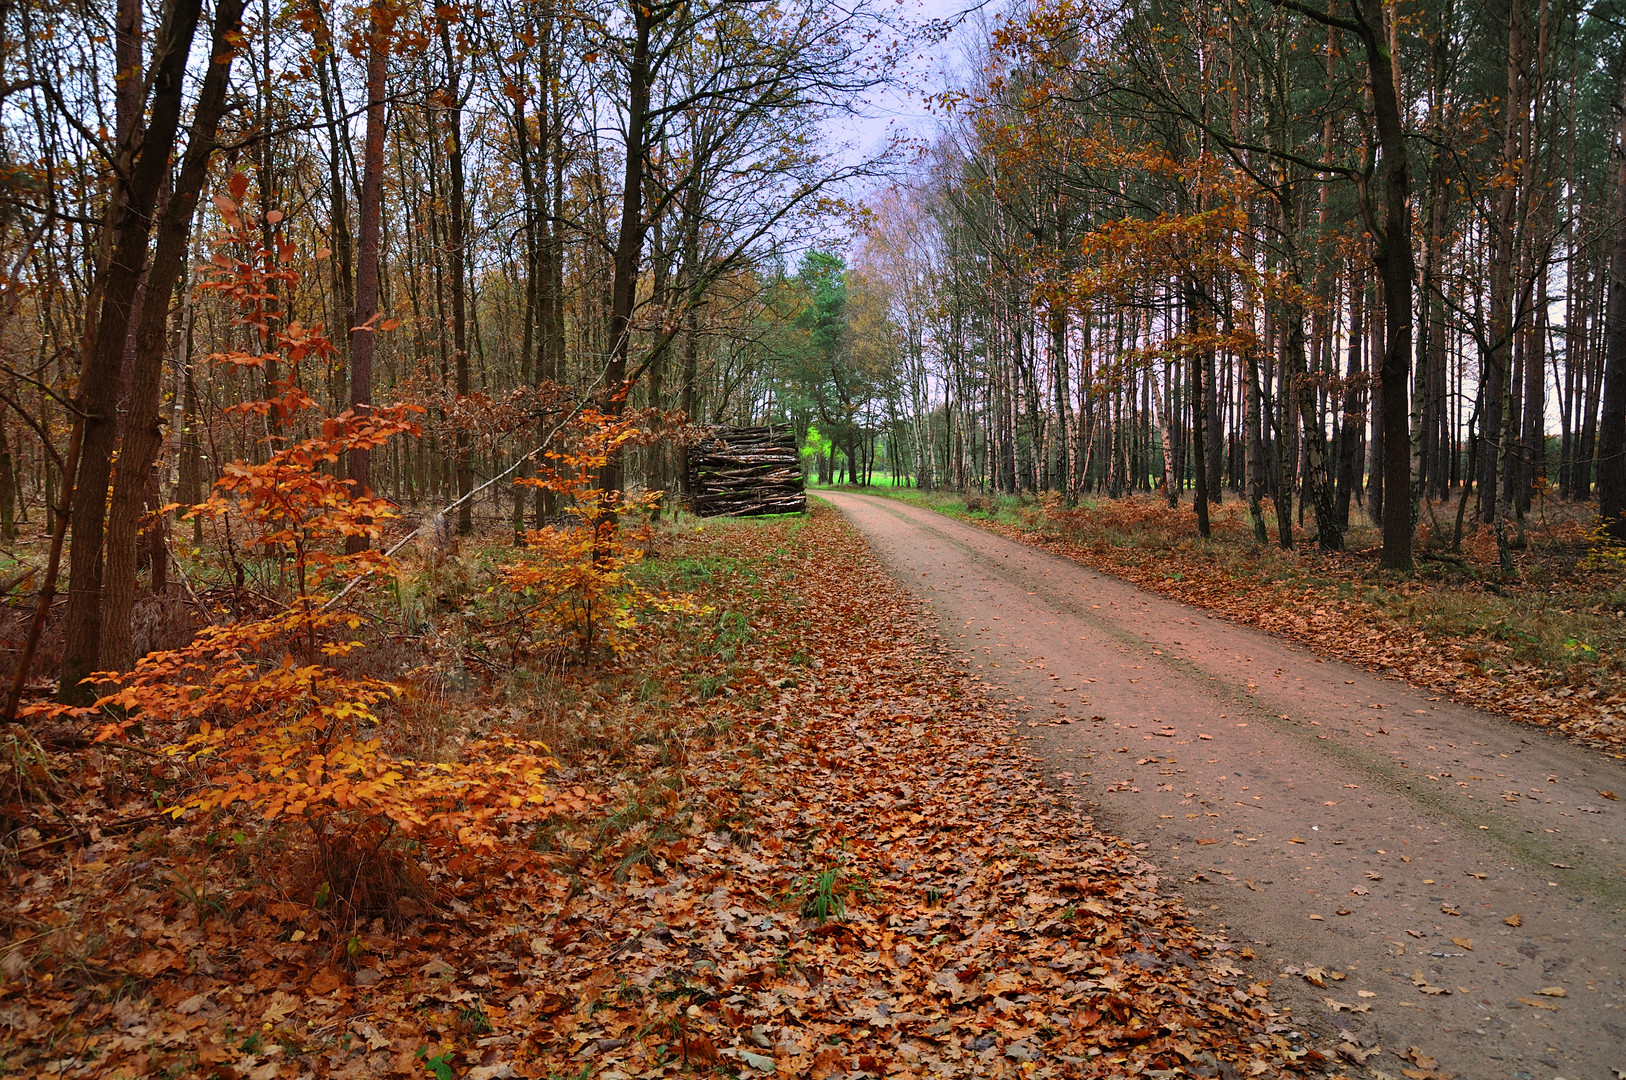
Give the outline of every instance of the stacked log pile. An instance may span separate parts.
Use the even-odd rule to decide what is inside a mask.
[[[794,432],[790,425],[739,427],[717,425],[704,429],[698,441],[686,450],[686,470],[690,509],[698,516],[746,516],[806,512],[804,483]]]

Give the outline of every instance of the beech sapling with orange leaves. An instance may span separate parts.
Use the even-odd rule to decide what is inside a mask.
[[[631,634],[646,613],[702,614],[706,609],[684,595],[654,592],[641,585],[631,570],[644,558],[649,537],[646,514],[660,499],[659,491],[636,495],[603,491],[594,480],[611,456],[653,439],[644,415],[632,411],[617,416],[590,408],[580,410],[566,427],[562,447],[548,451],[538,476],[517,479],[516,484],[550,492],[561,511],[561,521],[525,533],[526,557],[502,568],[503,579],[536,648],[586,663],[602,652],[619,657],[631,646]],[[641,516],[646,523],[633,527]]]
[[[417,434],[411,405],[386,406],[325,416],[303,387],[305,368],[330,362],[335,349],[321,328],[284,321],[275,309],[274,283],[296,283],[289,246],[261,246],[258,227],[240,205],[246,186],[240,174],[231,181],[232,197],[214,200],[229,231],[200,286],[234,298],[249,340],[263,343],[262,350],[215,353],[212,364],[263,373],[268,395],[230,410],[265,422],[265,461],[227,464],[208,501],[187,511],[227,522],[245,552],[284,567],[288,588],[284,605],[268,614],[207,626],[186,647],[150,654],[127,677],[105,672],[93,677],[113,687],[96,704],[120,717],[100,731],[101,740],[130,738],[134,726],[186,732],[166,749],[195,767],[200,783],[168,810],[175,815],[247,810],[267,822],[307,826],[324,858],[335,848],[377,851],[391,836],[407,836],[430,849],[490,847],[512,824],[548,813],[554,803],[545,779],[555,764],[542,744],[497,735],[469,745],[457,763],[414,761],[390,755],[382,746],[383,712],[400,691],[387,681],[339,670],[337,662],[364,647],[357,634],[366,617],[356,605],[371,581],[387,579],[391,561],[378,550],[384,524],[396,516],[391,503],[344,480],[339,465],[346,452],[377,449],[399,434]],[[365,538],[367,550],[346,555],[345,541]]]

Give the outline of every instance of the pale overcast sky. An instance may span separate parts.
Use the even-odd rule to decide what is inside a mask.
[[[862,115],[845,117],[833,122],[829,135],[833,141],[850,145],[852,157],[871,156],[881,151],[892,136],[927,135],[932,127],[925,98],[944,87],[944,70],[952,65],[957,54],[953,37],[939,44],[923,43],[908,52],[900,65],[891,72],[892,82],[879,88],[866,99]],[[932,20],[946,20],[979,5],[978,0],[886,0],[901,21],[916,27]]]

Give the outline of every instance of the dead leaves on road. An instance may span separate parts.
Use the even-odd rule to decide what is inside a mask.
[[[1421,969],[1417,969],[1412,973],[1411,980],[1414,986],[1424,995],[1439,996],[1448,996],[1452,993],[1450,989],[1431,985]]]

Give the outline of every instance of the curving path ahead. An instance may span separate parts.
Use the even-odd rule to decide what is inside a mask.
[[[1051,780],[1072,792],[1113,831],[1140,843],[1210,923],[1257,952],[1244,977],[1271,983],[1271,999],[1292,1005],[1295,1022],[1383,1050],[1366,1063],[1340,1062],[1350,1075],[1399,1074],[1407,1048],[1416,1047],[1463,1080],[1614,1080],[1626,1062],[1626,808],[1599,792],[1626,794],[1626,765],[1557,737],[1467,708],[1226,622],[1031,547],[896,500],[845,493],[820,493],[863,531],[889,570],[932,607],[966,662],[1011,701]]]

